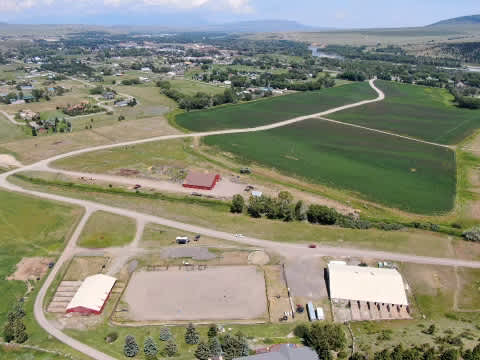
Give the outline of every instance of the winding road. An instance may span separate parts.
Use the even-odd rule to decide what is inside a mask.
[[[139,248],[138,244],[142,234],[144,225],[148,223],[153,223],[194,233],[271,250],[288,258],[305,256],[312,257],[330,256],[337,257],[349,256],[379,258],[402,262],[463,267],[480,268],[480,262],[456,259],[428,257],[379,251],[320,246],[316,249],[310,249],[304,245],[276,242],[249,237],[237,237],[232,234],[176,221],[126,209],[106,205],[94,202],[26,189],[8,182],[8,176],[28,170],[58,172],[62,174],[62,170],[53,169],[49,166],[54,161],[90,152],[157,141],[193,137],[198,137],[263,131],[289,125],[298,122],[316,117],[323,117],[336,112],[383,100],[385,96],[383,92],[375,86],[374,80],[370,80],[370,85],[378,94],[377,98],[342,106],[319,113],[298,117],[292,119],[254,128],[215,131],[162,136],[139,140],[99,146],[78,150],[56,156],[0,174],[0,188],[50,200],[62,202],[85,208],[85,213],[77,226],[64,251],[51,271],[39,292],[34,305],[34,315],[41,327],[50,334],[62,342],[90,357],[97,360],[115,360],[112,357],[74,339],[63,333],[47,320],[44,311],[44,301],[47,290],[51,285],[63,264],[82,249],[77,248],[77,242],[82,230],[91,214],[99,210],[136,219],[137,225],[137,231],[134,241],[128,247],[117,249],[107,249],[117,253],[119,260],[114,264],[114,268],[120,268],[129,257],[142,253],[143,249]]]

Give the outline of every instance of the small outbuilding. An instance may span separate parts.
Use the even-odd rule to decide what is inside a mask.
[[[188,173],[183,184],[183,187],[190,188],[205,190],[212,190],[220,179],[220,175],[218,174],[207,173],[195,172],[192,171]]]
[[[86,278],[68,305],[66,310],[67,314],[72,312],[84,314],[100,314],[102,311],[109,297],[116,280],[115,278],[102,274],[97,274]]]

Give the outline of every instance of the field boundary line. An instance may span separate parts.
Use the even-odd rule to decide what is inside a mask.
[[[408,140],[412,141],[426,144],[434,146],[452,149],[455,149],[455,146],[437,143],[419,139],[386,131],[354,124],[331,119],[321,116],[314,116],[313,118],[333,123],[357,128],[365,130],[379,133]]]

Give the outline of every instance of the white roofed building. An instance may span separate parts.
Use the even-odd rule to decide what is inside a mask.
[[[395,269],[377,268],[369,267],[355,266],[338,263],[328,263],[330,296],[332,300],[349,300],[398,305],[408,305],[405,287],[401,274]]]
[[[68,313],[75,312],[85,314],[99,314],[101,313],[115,283],[116,279],[107,275],[97,274],[86,278],[68,305],[66,311]]]

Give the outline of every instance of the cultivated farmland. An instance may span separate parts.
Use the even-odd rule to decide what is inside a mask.
[[[213,145],[232,153],[246,161],[255,161],[264,165],[273,167],[284,173],[306,179],[306,180],[352,191],[367,199],[389,206],[417,213],[441,213],[453,208],[456,182],[454,153],[448,149],[429,145],[339,124],[334,124],[315,119],[311,119],[288,126],[263,132],[223,135],[208,137],[204,140],[207,145]]]
[[[383,102],[374,103],[340,112],[334,114],[328,117],[337,120],[373,128],[385,130],[426,140],[446,144],[456,144],[472,133],[472,131],[480,127],[480,111],[458,108],[453,105],[453,96],[445,89],[433,88],[383,81],[376,81],[376,85],[385,92],[386,98]]]
[[[375,98],[377,93],[365,82],[345,85],[335,88],[330,88],[312,92],[305,92],[282,96],[236,105],[228,105],[201,111],[194,111],[177,115],[176,122],[180,126],[193,131],[206,131],[236,128],[243,128],[254,127],[269,124],[296,117],[321,112],[335,107],[360,101]]]

